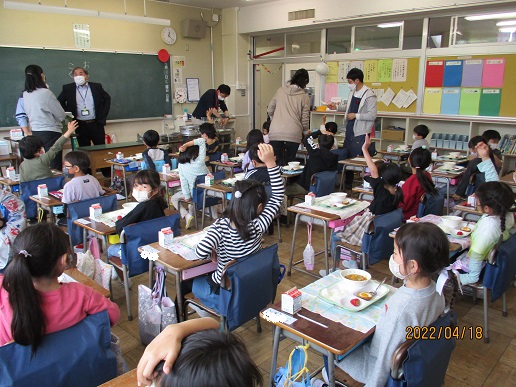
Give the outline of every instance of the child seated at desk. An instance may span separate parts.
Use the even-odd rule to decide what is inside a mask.
[[[486,130],[482,135],[487,141],[489,146],[493,153],[493,161],[498,173],[501,168],[503,160],[503,155],[499,148],[499,143],[501,139],[501,136],[499,132],[495,130]]]
[[[253,129],[248,133],[246,141],[246,151],[242,160],[242,170],[247,171],[252,170],[254,167],[250,157],[249,151],[252,146],[256,144],[265,143],[263,135],[261,131],[257,129]]]
[[[270,142],[269,135],[270,121],[265,121],[262,126],[262,131],[264,142],[268,144]]]
[[[61,150],[63,145],[79,125],[75,120],[68,123],[68,129],[46,153],[43,147],[43,143],[40,138],[33,136],[24,137],[19,143],[19,148],[24,160],[20,165],[20,182],[24,182],[36,180],[53,177],[53,175],[50,167],[50,163]]]
[[[145,169],[152,169],[161,172],[162,168],[162,165],[157,168],[154,162],[161,162],[158,164],[168,164],[172,167],[172,162],[168,153],[162,149],[157,148],[160,138],[159,134],[154,130],[147,130],[143,136],[143,140],[147,148],[142,154],[143,160],[145,163]]]
[[[0,346],[13,340],[22,345],[31,345],[33,350],[36,351],[43,335],[63,330],[70,327],[83,320],[87,316],[107,309],[112,326],[117,323],[120,313],[118,306],[113,302],[88,286],[76,282],[66,283],[59,283],[58,278],[69,264],[70,245],[67,235],[56,225],[49,223],[40,223],[22,231],[15,239],[12,248],[13,256],[5,271],[5,275],[0,277]]]
[[[88,155],[81,151],[73,151],[68,153],[64,156],[63,173],[66,177],[72,179],[64,185],[63,192],[62,202],[67,204],[101,196],[105,193],[97,179],[88,173],[90,162]]]
[[[208,155],[216,153],[218,149],[219,145],[219,141],[217,137],[217,133],[215,128],[212,123],[207,122],[200,125],[199,132],[200,130],[201,138],[205,139],[206,145],[206,152]]]

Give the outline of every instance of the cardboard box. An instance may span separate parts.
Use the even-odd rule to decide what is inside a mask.
[[[287,291],[282,294],[281,303],[281,309],[285,312],[293,315],[299,311],[302,307],[302,295],[300,291],[295,287]]]
[[[158,242],[160,246],[165,248],[169,245],[173,244],[174,242],[174,236],[173,232],[170,227],[168,227],[160,230],[158,234]]]
[[[382,140],[383,140],[404,141],[405,137],[405,129],[383,129],[381,132],[381,136]]]
[[[214,184],[214,176],[211,174],[207,174],[205,177],[205,185],[210,185],[210,186]]]
[[[90,211],[89,209],[90,215],[89,217],[93,219],[99,219],[102,214],[102,208],[100,204],[98,203],[90,206]]]

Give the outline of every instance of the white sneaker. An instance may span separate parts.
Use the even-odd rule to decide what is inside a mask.
[[[191,225],[193,220],[194,220],[194,218],[191,214],[187,214],[186,219],[185,218],[186,223],[185,228],[188,229],[189,229]]]
[[[217,206],[214,206],[210,207],[210,211],[211,217],[213,220],[219,219],[218,218]]]
[[[349,259],[351,260],[342,260],[342,266],[348,269],[358,269],[358,265],[356,261],[357,260],[353,260]]]
[[[190,304],[189,307],[193,309],[201,318],[204,317],[212,317],[214,316],[204,310],[194,305]]]

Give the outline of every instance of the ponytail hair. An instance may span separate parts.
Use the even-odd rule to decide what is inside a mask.
[[[416,169],[416,176],[421,186],[426,193],[432,195],[436,195],[438,192],[431,178],[427,175],[426,170],[430,165],[432,163],[431,154],[425,147],[421,147],[415,149],[410,153],[409,160],[411,167]]]
[[[503,234],[506,228],[505,223],[507,213],[515,211],[514,206],[515,196],[511,188],[505,183],[497,181],[493,181],[491,182],[487,182],[482,184],[476,189],[475,194],[479,200],[481,206],[486,206],[490,207],[494,215],[500,216],[501,233]]]
[[[62,256],[70,252],[68,237],[58,226],[50,223],[40,223],[24,230],[15,238],[12,248],[13,256],[6,269],[2,286],[9,294],[8,299],[13,312],[11,324],[11,331],[14,341],[22,345],[31,345],[33,354],[35,353],[45,331],[45,320],[40,304],[40,296],[33,283],[33,278],[57,278],[61,273],[56,264]]]
[[[398,165],[391,163],[382,163],[378,168],[378,173],[385,185],[395,187],[395,192],[393,200],[392,206],[397,207],[399,203],[403,203],[403,191],[399,185],[401,178],[401,171]]]
[[[25,87],[24,91],[30,93],[39,88],[47,88],[45,81],[43,79],[43,70],[40,66],[36,65],[28,65],[25,70]]]
[[[267,202],[267,196],[264,185],[255,179],[248,179],[247,180],[237,181],[233,190],[232,198],[226,210],[225,214],[235,226],[236,229],[240,237],[245,241],[247,241],[251,238],[253,230],[250,230],[250,222],[259,216],[259,214],[257,210],[259,205],[265,206]]]

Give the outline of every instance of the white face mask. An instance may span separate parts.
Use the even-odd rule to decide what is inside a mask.
[[[401,274],[400,269],[400,265],[394,261],[394,255],[391,255],[390,257],[389,264],[389,268],[392,274],[399,279],[403,280],[411,274],[403,275]]]
[[[78,76],[74,76],[74,81],[77,86],[81,86],[85,84],[86,82],[85,76],[80,76],[80,75]]]
[[[498,149],[499,145],[498,143],[489,143],[490,148],[493,150],[494,150]]]
[[[218,95],[218,100],[220,101],[224,101],[224,98],[222,96]]]
[[[356,84],[354,83],[349,84],[348,82],[348,85],[351,91],[355,91],[356,89]]]
[[[133,198],[139,203],[144,202],[149,200],[149,195],[148,197],[149,192],[145,191],[143,191],[133,190],[132,193]]]
[[[416,135],[411,136],[413,137],[413,140],[417,140],[417,139]]]

